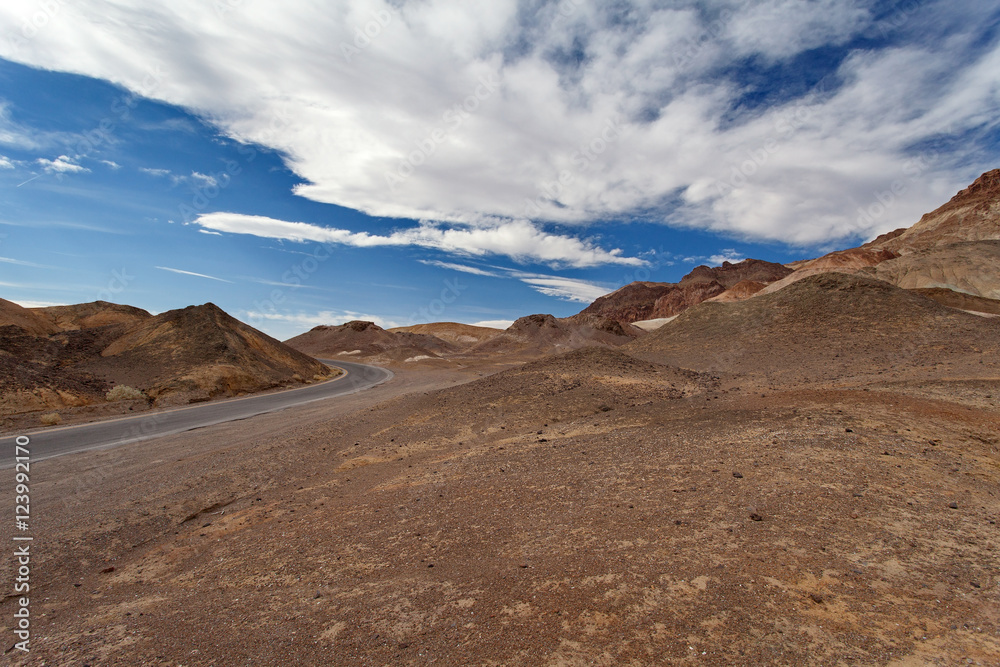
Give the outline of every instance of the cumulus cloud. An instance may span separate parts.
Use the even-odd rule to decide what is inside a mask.
[[[737,263],[744,261],[745,257],[738,253],[733,249],[726,249],[719,253],[708,257],[707,260],[711,266],[718,266],[724,263],[724,262]]]
[[[60,174],[89,172],[90,170],[76,163],[74,159],[65,155],[61,155],[52,161],[44,158],[40,158],[36,160],[46,173],[53,173]]]
[[[569,236],[549,233],[526,220],[498,221],[478,226],[443,226],[426,223],[398,230],[386,235],[378,235],[305,223],[279,220],[269,217],[217,212],[199,216],[193,223],[210,230],[302,242],[307,241],[358,247],[413,246],[469,255],[503,255],[519,260],[527,260],[578,267],[594,266],[603,264],[642,265],[643,260],[623,256],[620,249],[605,250],[588,241]]]
[[[8,158],[6,156],[0,155],[0,169],[13,169],[14,165],[12,161]]]
[[[16,45],[0,42],[0,55],[39,67],[77,72],[113,81],[134,91],[191,109],[233,138],[274,148],[302,180],[297,194],[377,215],[467,226],[462,228],[428,224],[387,238],[330,229],[320,234],[360,245],[404,242],[477,255],[524,250],[504,237],[513,224],[536,240],[539,228],[521,220],[574,224],[635,218],[797,244],[820,243],[910,224],[970,181],[984,160],[975,143],[960,141],[968,132],[996,129],[1000,102],[1000,46],[978,19],[983,7],[966,0],[929,0],[901,13],[890,43],[869,42],[845,59],[822,88],[773,94],[761,107],[752,102],[758,94],[740,68],[776,67],[775,87],[809,50],[846,45],[875,28],[871,0],[679,0],[671,4],[590,0],[530,4],[511,0],[477,3],[431,0],[394,7],[384,0],[348,0],[338,3],[209,3],[187,0],[153,6],[134,0],[81,0],[67,5],[32,40]],[[906,196],[879,216],[863,215],[897,181],[906,187]],[[0,22],[19,26],[25,10],[12,3],[0,7]],[[955,139],[934,153],[916,149],[943,138]],[[591,262],[611,261],[590,244]],[[559,258],[574,266],[580,247]],[[551,243],[565,246],[571,239],[549,236]],[[933,21],[943,11],[954,20]]]

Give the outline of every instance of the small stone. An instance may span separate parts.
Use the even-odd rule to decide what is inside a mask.
[[[732,474],[734,478],[741,479],[744,477],[742,473],[737,471],[736,471],[732,473]]]
[[[824,603],[824,598],[820,594],[816,593],[810,593],[809,597],[814,603],[819,604]]]
[[[759,512],[755,511],[751,511],[749,515],[749,518],[753,521],[758,522],[763,520],[763,517]]]
[[[977,582],[970,582],[972,587],[979,589],[982,586]]]
[[[115,571],[115,567],[114,566],[110,566],[101,570],[101,573],[111,573]]]
[[[958,509],[958,505],[957,502],[951,501],[948,506],[952,509]]]

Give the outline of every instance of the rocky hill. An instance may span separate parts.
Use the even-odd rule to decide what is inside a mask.
[[[795,271],[786,277],[765,287],[759,294],[772,293],[806,277],[832,271],[845,273],[870,275],[908,289],[924,288],[943,289],[993,299],[1000,293],[1000,277],[996,272],[997,243],[1000,239],[1000,169],[986,173],[940,208],[923,216],[913,227],[895,230],[859,247],[831,253],[818,258],[789,264]]]
[[[831,273],[810,276],[774,293],[734,303],[704,303],[690,309],[641,340],[622,349],[655,362],[702,371],[734,373],[770,382],[794,383],[869,378],[895,370],[899,376],[930,377],[982,373],[984,359],[995,359],[1000,350],[1000,320],[965,313],[918,294],[870,277]]]
[[[9,415],[88,408],[108,415],[116,408],[107,402],[106,393],[118,384],[142,391],[145,398],[123,402],[121,409],[180,404],[248,393],[330,377],[330,368],[229,316],[212,303],[151,316],[145,310],[103,302],[28,310],[7,302],[1,302],[0,311],[0,415]]]
[[[889,251],[900,255],[961,242],[992,240],[1000,240],[1000,168],[983,174],[968,187],[958,193],[948,202],[934,211],[923,216],[920,221],[908,229],[900,230],[866,244],[863,248]]]
[[[612,347],[623,345],[645,334],[642,330],[614,319],[587,313],[582,313],[566,318],[557,318],[548,314],[536,314],[520,318],[499,335],[466,350],[467,355],[490,357],[500,355],[510,358],[527,359],[593,346]]]
[[[0,327],[13,326],[32,335],[44,336],[56,333],[60,329],[51,322],[33,311],[10,301],[0,299]]]
[[[739,284],[749,282],[767,285],[788,275],[793,271],[781,264],[752,259],[736,263],[725,262],[719,267],[698,266],[676,283],[634,282],[596,300],[580,314],[596,315],[628,323],[676,315],[695,304],[720,295]]]
[[[504,330],[451,322],[436,322],[389,329],[388,331],[394,333],[408,333],[429,335],[452,344],[461,348],[468,347],[491,339],[501,334]]]
[[[60,330],[75,330],[105,326],[115,324],[131,325],[145,320],[151,317],[150,313],[142,309],[103,301],[82,304],[39,308],[32,309],[32,312],[47,320]]]
[[[370,321],[352,321],[342,325],[332,326],[320,325],[305,333],[287,340],[286,345],[318,358],[343,358],[390,364],[433,360],[456,351],[458,346],[435,336],[407,331],[388,331]]]

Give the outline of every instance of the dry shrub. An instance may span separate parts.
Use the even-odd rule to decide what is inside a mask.
[[[47,413],[40,416],[40,421],[43,425],[50,426],[56,425],[61,423],[62,419],[59,413],[52,412],[54,413]]]
[[[133,400],[136,399],[145,399],[146,395],[141,390],[131,387],[123,385],[117,385],[105,395],[108,401]]]

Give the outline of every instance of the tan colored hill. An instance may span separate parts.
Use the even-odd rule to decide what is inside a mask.
[[[734,373],[771,382],[795,383],[839,380],[847,382],[891,372],[918,377],[958,376],[973,377],[996,372],[982,362],[995,363],[1000,349],[1000,320],[984,318],[946,307],[926,297],[868,277],[828,273],[808,277],[774,293],[735,303],[705,303],[682,313],[679,317],[623,350],[656,362],[685,367],[693,370]]]
[[[329,377],[332,372],[328,367],[231,317],[212,304],[172,311],[154,317],[139,309],[99,302],[33,312],[10,309],[31,327],[0,326],[0,413],[9,427],[13,415],[25,415],[20,423],[35,427],[41,411],[65,411],[68,417],[100,416],[254,392]],[[105,395],[116,385],[125,385],[144,392],[146,398],[109,403]]]
[[[101,351],[99,359],[80,365],[83,369],[108,378],[117,384],[124,384],[142,389],[159,404],[180,403],[255,392],[301,381],[326,378],[331,374],[330,369],[314,359],[233,318],[212,303],[166,312],[146,319],[132,326]]]
[[[646,334],[642,330],[614,319],[585,313],[566,318],[557,318],[548,314],[537,314],[520,318],[498,336],[467,349],[466,354],[474,356],[501,356],[506,358],[529,359],[591,346],[617,347]]]
[[[33,311],[10,301],[0,299],[0,327],[15,326],[33,335],[46,336],[57,332],[58,328],[45,318]]]
[[[491,339],[501,334],[504,330],[451,322],[438,322],[387,329],[393,333],[408,333],[430,335],[459,347],[468,347]]]
[[[912,228],[895,230],[859,247],[831,253],[821,257],[788,264],[795,272],[766,286],[757,296],[775,292],[806,277],[832,271],[853,274],[871,275],[908,289],[947,289],[988,298],[997,298],[1000,281],[996,271],[997,243],[1000,239],[1000,169],[986,173],[940,208],[925,215]]]
[[[934,211],[923,216],[918,223],[902,232],[896,232],[886,238],[877,239],[863,247],[886,250],[900,255],[961,242],[993,240],[1000,240],[1000,169],[985,172],[967,188],[956,194],[950,201]]]
[[[388,331],[369,321],[352,321],[338,326],[318,326],[305,333],[287,340],[286,344],[309,355],[320,358],[331,358],[356,359],[375,363],[392,364],[434,360],[457,350],[456,346],[433,335],[403,331]]]
[[[634,282],[596,300],[580,314],[596,315],[629,323],[673,316],[696,304],[719,295],[740,283],[748,281],[769,284],[789,274],[792,270],[783,265],[750,258],[738,263],[725,262],[719,267],[698,266],[676,283]]]
[[[947,289],[957,292],[989,299],[1000,299],[1000,241],[978,241],[958,243],[916,251],[883,262],[866,270],[868,274],[906,289]]]
[[[128,325],[135,324],[151,317],[150,313],[143,309],[102,301],[81,304],[38,308],[32,309],[32,312],[47,320],[60,330],[74,330],[120,324]]]

